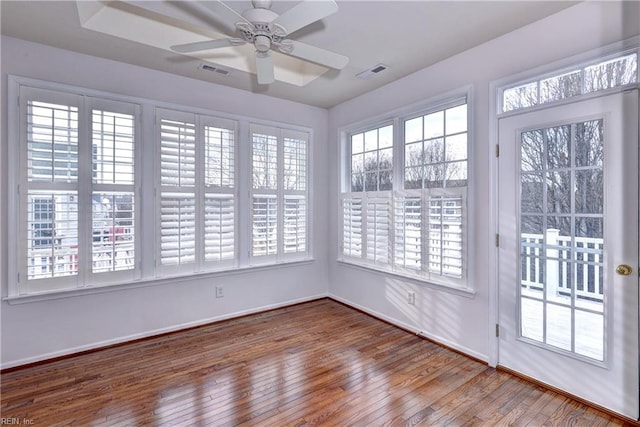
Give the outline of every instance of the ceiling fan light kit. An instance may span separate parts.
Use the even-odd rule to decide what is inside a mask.
[[[282,53],[324,66],[328,68],[343,69],[349,61],[347,57],[327,50],[289,39],[284,39],[290,34],[337,11],[337,5],[334,0],[307,0],[300,3],[280,15],[270,10],[271,0],[252,0],[253,8],[239,14],[219,0],[205,3],[197,10],[210,20],[223,23],[233,27],[241,34],[242,38],[231,38],[205,41],[171,46],[172,51],[183,53],[187,53],[233,46],[237,46],[247,43],[253,44],[256,50],[255,61],[258,84],[269,84],[274,82],[275,78],[271,52],[274,47]]]

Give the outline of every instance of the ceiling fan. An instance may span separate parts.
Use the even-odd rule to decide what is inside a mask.
[[[285,54],[322,65],[329,68],[338,69],[344,68],[348,61],[347,57],[324,49],[286,38],[296,31],[337,11],[338,7],[334,0],[305,0],[280,15],[270,10],[271,0],[252,0],[253,8],[247,10],[240,14],[219,0],[202,2],[197,9],[206,17],[234,27],[241,37],[212,40],[171,46],[172,51],[183,53],[188,53],[231,46],[237,46],[249,43],[255,46],[255,60],[258,84],[271,84],[274,80],[274,70],[271,52],[274,48]]]

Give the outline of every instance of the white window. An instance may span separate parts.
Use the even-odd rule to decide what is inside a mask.
[[[640,81],[638,63],[638,54],[636,48],[636,52],[620,54],[603,60],[599,59],[595,62],[576,67],[560,72],[554,73],[549,76],[515,84],[501,90],[501,112],[506,112],[523,109],[585,95],[596,92],[632,85]]]
[[[17,223],[18,247],[17,256],[18,284],[16,293],[25,294],[83,287],[134,278],[137,273],[135,249],[136,205],[134,163],[137,135],[136,121],[139,113],[137,105],[48,90],[20,86],[20,102],[18,120],[17,179],[19,188]]]
[[[256,264],[279,262],[289,259],[303,259],[308,257],[308,133],[262,125],[250,124],[251,142],[251,177],[250,200],[251,242],[251,263]]]
[[[159,259],[161,271],[165,274],[196,272],[235,266],[236,257],[236,220],[235,149],[237,123],[232,120],[167,110],[158,109],[156,113],[159,139],[159,172],[160,176],[159,219]]]
[[[9,144],[9,237],[13,249],[9,252],[9,299],[113,285],[134,285],[138,282],[203,273],[217,274],[231,270],[308,260],[310,255],[309,226],[309,159],[310,131],[305,128],[292,129],[252,124],[248,118],[216,117],[203,110],[163,108],[156,102],[19,77],[9,76],[9,139],[16,142]],[[142,133],[141,116],[144,109],[155,121],[151,132]]]
[[[390,190],[392,187],[393,165],[393,125],[385,125],[385,126],[358,133],[351,135],[351,191],[355,192],[368,191],[379,191]]]
[[[466,277],[466,207],[468,156],[468,115],[466,99],[462,98],[415,115],[396,117],[391,123],[348,134],[345,153],[347,157],[344,191],[341,196],[342,229],[341,260],[453,287],[469,288]]]
[[[92,272],[105,272],[132,269],[135,263],[135,253],[134,248],[136,240],[135,233],[135,176],[134,169],[135,147],[135,132],[136,124],[134,115],[99,109],[92,109],[92,174],[93,188],[91,197],[92,201]]]

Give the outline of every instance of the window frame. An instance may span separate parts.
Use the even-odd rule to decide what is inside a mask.
[[[337,254],[337,262],[367,270],[410,280],[416,283],[450,291],[464,295],[473,295],[475,291],[472,275],[473,261],[469,255],[469,248],[473,247],[472,231],[473,227],[469,210],[472,205],[474,180],[473,179],[473,99],[472,86],[463,87],[419,103],[394,110],[385,115],[367,119],[361,122],[341,127],[337,132],[340,143],[340,172],[338,214],[339,222],[339,234]],[[395,241],[394,219],[395,197],[419,190],[424,194],[441,194],[443,190],[458,193],[464,190],[463,201],[467,207],[463,211],[463,220],[462,275],[460,279],[445,277],[434,277],[423,274],[417,274],[409,269],[395,265]],[[365,251],[366,243],[366,229],[362,227],[362,244],[360,257],[344,256],[344,199],[351,197],[366,197],[365,192],[351,192],[351,135],[382,127],[389,124],[393,124],[393,170],[392,187],[390,191],[391,215],[392,228],[389,233],[389,256],[393,261],[389,264],[377,264],[366,259]],[[466,117],[467,121],[467,185],[460,187],[404,190],[405,150],[405,132],[404,123],[409,120],[458,106],[467,105]],[[362,206],[362,222],[365,222],[366,209],[364,200]],[[422,254],[423,260],[426,255]]]
[[[87,95],[90,100],[90,106],[88,110],[91,134],[87,136],[91,144],[91,151],[88,155],[92,161],[91,175],[93,175],[93,111],[98,109],[103,111],[108,107],[110,112],[120,114],[131,114],[134,128],[133,139],[133,154],[132,158],[133,166],[133,182],[129,184],[105,183],[94,182],[93,176],[87,177],[86,181],[91,183],[91,200],[95,192],[113,193],[124,192],[132,194],[134,207],[133,213],[134,217],[133,222],[134,238],[133,249],[133,268],[130,274],[125,272],[129,270],[89,273],[96,277],[103,277],[107,280],[92,280],[92,286],[115,283],[139,279],[141,273],[139,259],[140,244],[139,233],[135,233],[140,228],[140,187],[141,175],[139,166],[142,141],[141,118],[141,108],[139,104],[126,101],[113,100]],[[92,202],[90,217],[93,223],[93,211],[94,205]],[[134,111],[130,110],[131,105]]]
[[[395,179],[396,168],[394,163],[397,155],[393,142],[397,127],[396,120],[386,120],[381,123],[348,132],[347,137],[347,143],[348,157],[350,161],[346,163],[349,179],[345,184],[349,192],[359,192],[376,191],[380,192],[393,190]],[[390,148],[392,152],[391,169],[391,188],[387,189],[380,189],[380,182],[378,177],[377,184],[378,190],[366,190],[366,184],[367,180],[366,175],[367,174],[365,165],[366,161],[366,155],[369,151],[378,153],[382,150]],[[363,134],[363,149],[361,152],[363,156],[363,168],[362,172],[363,178],[363,190],[357,191],[353,191],[353,172],[352,168],[354,155],[352,151],[353,146],[352,141],[353,136]],[[391,126],[392,142],[391,147],[380,148],[380,141],[378,137],[376,150],[366,150],[366,134],[375,130],[379,134],[380,130]],[[377,166],[376,171],[379,174],[382,170]]]
[[[8,264],[9,278],[17,278],[9,281],[8,296],[15,297],[73,291],[87,287],[98,287],[136,280],[141,276],[137,255],[131,269],[105,272],[94,272],[92,266],[92,256],[77,257],[77,274],[35,279],[29,279],[27,271],[28,250],[29,198],[30,191],[73,192],[77,208],[76,228],[78,253],[93,254],[92,236],[93,206],[90,201],[94,192],[110,187],[117,191],[118,185],[111,186],[93,182],[93,110],[106,110],[110,112],[131,114],[136,124],[133,135],[134,151],[134,166],[139,160],[141,108],[139,104],[127,99],[109,99],[94,91],[30,79],[9,76],[9,99],[17,99],[16,108],[8,108],[9,139],[18,143],[9,144],[9,157],[15,160],[9,163],[9,188],[16,188],[15,192],[10,191],[8,220],[10,225],[8,232],[9,241],[15,242],[14,250],[9,251]],[[69,182],[45,182],[30,184],[28,177],[28,105],[30,101],[73,106],[78,109],[78,144],[77,151],[78,163],[76,180]],[[132,191],[135,206],[139,206],[139,186],[140,176],[134,168]],[[139,228],[139,216],[136,211],[134,215],[134,230]],[[139,241],[134,242],[134,255],[139,253]]]
[[[12,225],[28,221],[21,214],[20,197],[21,183],[20,174],[26,173],[17,161],[10,161],[6,176],[8,196],[6,223],[10,225],[5,235],[10,243],[7,255],[8,284],[3,293],[3,298],[11,304],[19,304],[134,288],[168,284],[185,281],[236,274],[248,271],[258,271],[310,263],[314,261],[313,256],[314,241],[313,230],[313,165],[309,162],[312,156],[314,131],[311,127],[260,119],[144,98],[122,95],[54,82],[13,75],[8,75],[8,124],[7,129],[8,141],[18,141],[24,125],[21,121],[20,102],[20,87],[60,93],[71,98],[94,99],[109,102],[137,105],[136,127],[137,137],[134,159],[136,210],[136,242],[135,277],[100,281],[78,280],[75,286],[61,286],[35,293],[26,286],[17,266],[22,256],[17,247],[27,244],[20,241],[18,229]],[[206,261],[198,271],[161,272],[157,265],[157,250],[156,233],[159,222],[157,204],[159,188],[157,156],[159,152],[155,109],[163,109],[225,121],[232,121],[237,125],[234,144],[235,200],[235,219],[236,227],[234,239],[235,257],[229,265],[208,266]],[[306,199],[305,226],[306,249],[304,254],[293,253],[269,263],[252,263],[247,249],[251,247],[250,220],[247,210],[249,199],[250,175],[250,151],[239,148],[250,143],[249,123],[279,128],[294,132],[300,132],[306,134],[306,186],[304,191]],[[21,152],[23,145],[8,143],[8,158],[17,159],[28,154]],[[83,185],[90,187],[93,173],[91,165],[87,171]],[[91,206],[85,206],[87,221],[90,222]],[[89,143],[86,155],[93,159],[93,150]],[[85,245],[91,245],[92,236],[87,234]],[[88,129],[82,137],[91,142]],[[91,121],[91,111],[87,120]],[[140,247],[148,249],[143,252]]]
[[[237,182],[238,160],[238,124],[236,120],[208,115],[157,107],[155,111],[156,125],[154,139],[158,145],[155,164],[157,172],[156,181],[156,263],[156,274],[162,277],[222,270],[232,270],[238,266],[238,233],[239,225],[237,212],[239,203],[238,198],[239,194]],[[167,193],[193,195],[194,205],[194,262],[163,263],[162,248],[162,219],[161,215],[163,194]],[[187,186],[193,190],[187,191],[182,185],[172,186],[162,184],[162,144],[161,137],[163,120],[193,125],[194,131],[193,137],[194,161],[193,167],[194,173],[193,185]],[[217,261],[207,260],[205,255],[206,235],[205,229],[207,220],[206,209],[206,197],[211,194],[231,196],[233,201],[233,222],[234,226],[233,251],[233,258]],[[232,131],[234,136],[233,145],[233,187],[220,188],[215,191],[208,188],[205,181],[206,167],[205,163],[206,151],[205,127],[216,127],[225,128]]]
[[[248,196],[249,236],[248,256],[250,265],[257,266],[309,259],[311,255],[311,202],[310,192],[311,186],[311,168],[310,161],[312,136],[310,130],[304,130],[299,128],[285,127],[253,121],[249,121],[249,143],[250,141]],[[260,197],[276,199],[276,236],[275,253],[270,253],[263,255],[254,255],[254,199]],[[254,188],[254,136],[256,132],[275,137],[276,143],[276,175],[275,188]],[[303,198],[305,202],[305,226],[304,230],[305,242],[305,251],[285,252],[285,211],[287,198]],[[305,152],[304,189],[285,189],[285,139],[293,140],[297,136],[305,142]]]
[[[549,64],[544,65],[525,72],[494,81],[490,85],[490,91],[493,96],[494,108],[497,119],[527,112],[564,104],[576,102],[579,100],[597,97],[630,89],[637,88],[640,84],[640,49],[638,45],[638,36],[600,49]],[[584,88],[585,82],[581,80],[580,93],[559,99],[544,102],[540,102],[541,94],[541,82],[573,73],[579,73],[582,79],[587,68],[599,65],[634,54],[636,55],[636,81],[625,84],[602,89],[598,89],[585,92]],[[519,107],[505,110],[504,101],[504,95],[505,91],[523,86],[535,83],[537,102],[532,105]]]

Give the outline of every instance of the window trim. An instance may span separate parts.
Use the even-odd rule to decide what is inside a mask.
[[[360,263],[349,260],[337,258],[336,262],[341,265],[377,275],[383,278],[396,278],[402,280],[403,282],[407,282],[437,290],[455,294],[469,298],[473,298],[477,292],[473,287],[462,287],[431,282],[419,276],[405,274],[400,271],[394,271],[377,267],[364,263]]]
[[[222,277],[239,274],[252,273],[274,269],[289,268],[294,268],[303,265],[310,265],[316,261],[312,258],[307,259],[283,262],[278,264],[268,264],[256,266],[248,266],[227,270],[210,271],[185,275],[145,278],[135,281],[120,283],[95,286],[85,288],[65,289],[43,293],[38,293],[15,296],[5,296],[1,299],[6,301],[11,305],[17,305],[50,300],[71,298],[79,296],[113,292],[124,290],[167,285],[171,285],[192,280],[203,280]]]
[[[469,213],[474,205],[474,148],[475,122],[473,118],[474,109],[474,86],[470,84],[416,103],[396,109],[380,115],[342,126],[338,130],[340,178],[338,184],[337,218],[339,219],[336,262],[379,273],[388,276],[398,277],[409,280],[421,285],[464,295],[475,295],[474,270],[474,259],[470,255],[470,248],[474,247],[474,231],[475,225],[472,220],[473,216]],[[404,121],[457,106],[467,104],[467,182],[465,199],[466,207],[465,222],[463,223],[465,241],[463,247],[463,274],[464,286],[446,281],[440,281],[420,275],[409,274],[398,269],[377,266],[366,262],[361,262],[349,257],[344,257],[342,253],[343,235],[343,208],[342,199],[344,194],[351,193],[351,160],[350,135],[391,123],[394,127],[393,136],[394,140],[393,149],[394,162],[393,177],[393,192],[406,191],[397,187],[399,181],[404,188]]]

